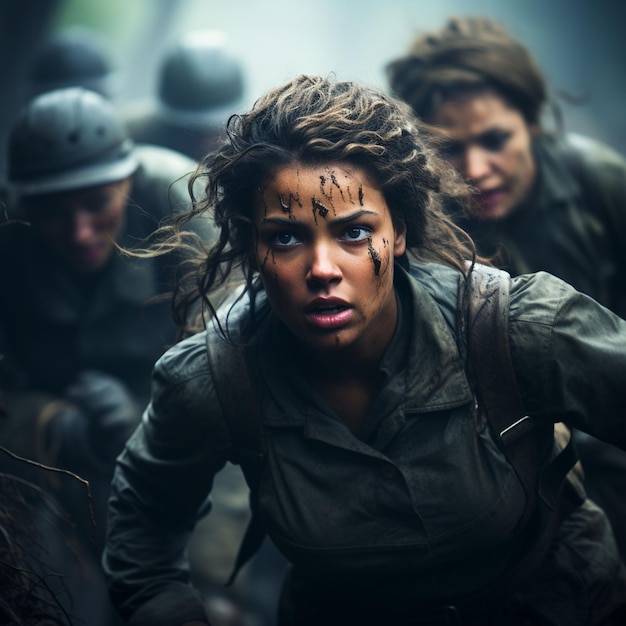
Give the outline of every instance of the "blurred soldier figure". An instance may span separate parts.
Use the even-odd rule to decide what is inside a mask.
[[[108,99],[113,100],[119,92],[120,76],[116,69],[108,42],[97,32],[82,26],[72,26],[63,29],[49,36],[37,47],[27,72],[17,87],[19,96],[18,101],[25,104],[38,94],[57,89],[71,87],[82,87],[99,93]],[[6,171],[7,165],[4,152],[0,157],[0,205],[4,207],[10,201],[6,180]],[[6,120],[7,125],[13,120]]]
[[[28,74],[26,84],[26,101],[46,91],[69,87],[82,87],[96,92],[109,99],[113,99],[118,95],[120,79],[119,73],[116,69],[110,47],[104,38],[98,33],[83,26],[72,26],[57,32],[44,41],[37,51]]]
[[[168,147],[181,152],[198,161],[213,149],[217,135],[224,128],[229,116],[240,109],[244,94],[244,75],[241,62],[229,48],[224,34],[216,31],[194,31],[185,34],[166,52],[161,62],[158,75],[156,100],[148,103],[144,102],[130,106],[125,116],[130,135],[136,142],[149,143]]]
[[[0,289],[4,299],[0,312],[0,386],[5,392],[9,416],[3,423],[2,442],[19,454],[75,472],[90,481],[97,525],[94,543],[82,486],[60,488],[57,496],[82,533],[80,568],[83,587],[70,584],[75,604],[74,615],[92,626],[112,623],[107,613],[108,600],[100,583],[100,558],[109,485],[114,459],[139,420],[149,393],[149,376],[155,360],[177,339],[168,301],[158,297],[170,291],[174,275],[183,258],[149,259],[123,255],[117,247],[131,248],[190,202],[185,176],[193,171],[196,163],[175,152],[155,146],[135,146],[109,101],[94,92],[77,87],[43,93],[27,105],[12,127],[8,151],[12,221],[0,226]],[[214,236],[207,220],[193,224],[196,234],[208,245]]]

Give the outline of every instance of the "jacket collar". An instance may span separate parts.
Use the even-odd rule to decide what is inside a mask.
[[[396,280],[399,285],[403,283],[408,286],[412,310],[407,312],[410,323],[408,339],[410,343],[407,366],[405,370],[405,397],[404,410],[409,411],[424,412],[448,409],[471,401],[472,393],[467,379],[464,363],[460,357],[456,340],[456,329],[452,330],[446,321],[438,304],[419,279],[411,276],[403,269],[396,266]]]

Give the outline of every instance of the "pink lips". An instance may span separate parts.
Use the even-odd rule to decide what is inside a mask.
[[[342,300],[335,298],[323,299],[325,298],[318,298],[308,305],[304,314],[307,321],[310,325],[322,330],[331,330],[339,328],[346,325],[352,317],[353,312],[347,303]]]
[[[477,195],[476,200],[481,210],[487,213],[493,212],[496,208],[497,209],[505,194],[503,190],[499,188],[490,190],[482,191]]]

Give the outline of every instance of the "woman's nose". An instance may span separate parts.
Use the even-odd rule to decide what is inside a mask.
[[[317,284],[326,284],[333,281],[337,281],[341,279],[342,275],[340,268],[337,262],[337,256],[331,243],[326,242],[318,243],[312,246],[310,265],[307,275],[307,281]]]
[[[491,170],[488,153],[480,148],[469,148],[465,156],[464,172],[463,173],[466,179],[472,182],[479,181],[488,176]]]

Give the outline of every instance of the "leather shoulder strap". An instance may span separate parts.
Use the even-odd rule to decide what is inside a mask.
[[[509,295],[509,275],[502,270],[482,265],[475,265],[469,276],[469,287],[467,297],[467,338],[469,355],[476,379],[479,398],[489,410],[490,423],[505,442],[515,433],[519,437],[520,430],[511,429],[511,417],[515,416],[519,419],[524,419],[525,415],[521,398],[513,370],[510,352],[508,333]]]
[[[252,515],[241,542],[232,571],[225,586],[232,586],[239,571],[260,548],[265,538],[265,529],[258,518],[257,509],[257,488],[265,459],[264,442],[257,390],[250,374],[248,356],[245,345],[229,342],[218,332],[214,321],[206,331],[207,353],[216,394],[230,435],[234,453],[233,462],[238,463],[241,467],[251,492],[250,500]],[[218,319],[230,319],[237,325],[245,314],[246,306],[242,300],[238,301],[236,292],[220,306],[217,312]]]
[[[235,454],[240,450],[256,451],[261,452],[261,437],[260,420],[256,398],[256,392],[250,377],[244,348],[228,342],[217,333],[208,328],[207,333],[207,353],[217,397],[229,431]],[[235,458],[236,463],[240,460]]]
[[[508,321],[510,296],[509,291],[510,275],[500,269],[476,264],[469,275],[466,296],[466,332],[469,363],[472,372],[478,400],[486,415],[497,443],[515,470],[526,492],[527,500],[531,506],[527,507],[528,515],[532,512],[536,498],[538,476],[548,450],[540,445],[535,422],[525,412],[513,368],[510,350]]]
[[[576,507],[581,504],[583,496],[566,478],[577,459],[572,437],[562,450],[556,445],[552,424],[538,425],[525,412],[512,365],[509,341],[509,299],[510,276],[503,270],[476,264],[469,275],[464,297],[460,299],[461,319],[465,321],[465,334],[470,367],[472,372],[478,400],[482,405],[497,442],[519,477],[527,496],[527,505],[522,523],[532,529],[520,559],[512,569],[502,574],[500,578],[473,599],[476,603],[509,592],[532,574],[547,552],[560,523]]]
[[[223,415],[231,437],[231,441],[237,458],[233,459],[237,463],[242,462],[242,453],[263,454],[261,422],[258,405],[257,392],[248,368],[248,357],[246,346],[241,344],[241,335],[235,330],[232,337],[232,341],[228,341],[217,329],[217,323],[214,317],[206,331],[207,354],[213,382]],[[245,315],[248,308],[247,302],[239,299],[239,290],[236,290],[218,309],[216,318],[223,320],[229,319],[229,326],[238,328]]]
[[[510,350],[509,331],[510,275],[504,271],[484,265],[475,265],[469,275],[465,297],[462,302],[469,362],[479,403],[484,411],[497,443],[515,470],[525,490],[528,503],[527,516],[531,515],[539,496],[543,504],[550,509],[557,508],[566,476],[578,460],[571,436],[565,446],[555,451],[554,430],[551,424],[539,424],[525,412],[513,367]],[[575,505],[580,503],[579,497],[575,495],[567,500]]]

